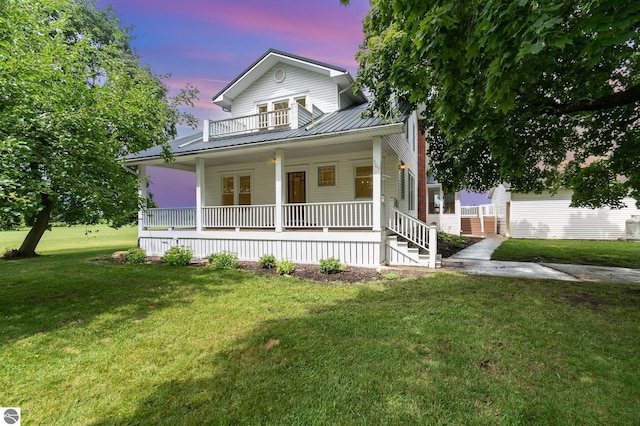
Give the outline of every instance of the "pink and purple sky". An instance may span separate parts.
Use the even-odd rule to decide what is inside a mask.
[[[165,82],[175,92],[190,82],[201,91],[194,109],[187,109],[200,120],[227,118],[228,114],[210,101],[213,96],[270,48],[281,50],[346,68],[354,77],[358,66],[355,55],[363,38],[362,21],[370,8],[368,0],[352,0],[348,7],[341,6],[338,0],[178,0],[96,0],[99,8],[112,7],[124,26],[132,26],[133,47],[154,72],[161,75],[172,74]],[[189,173],[149,167],[152,194],[160,207],[186,207],[195,205],[195,176]],[[183,126],[179,131],[179,137],[198,131]],[[170,186],[172,191],[163,191]]]

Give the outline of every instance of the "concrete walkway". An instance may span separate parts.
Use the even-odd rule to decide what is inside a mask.
[[[491,261],[491,255],[506,238],[500,236],[493,236],[485,239],[459,252],[448,258],[442,260],[443,269],[464,273],[511,277],[549,279],[569,281],[596,282],[610,282],[640,285],[640,269],[619,268],[584,265],[561,264],[496,261]]]

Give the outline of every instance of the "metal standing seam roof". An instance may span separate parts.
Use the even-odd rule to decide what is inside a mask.
[[[349,131],[380,127],[404,121],[404,117],[399,117],[397,121],[391,122],[381,117],[362,117],[363,112],[367,109],[368,103],[359,105],[331,113],[324,114],[317,119],[298,129],[286,129],[254,132],[250,133],[217,137],[210,137],[209,142],[203,142],[203,136],[202,132],[179,138],[170,142],[171,150],[174,155],[179,155],[207,151],[212,151],[225,148],[297,139],[311,136],[336,134]],[[130,162],[138,160],[160,157],[162,150],[160,146],[156,146],[137,153],[126,155],[125,161]]]

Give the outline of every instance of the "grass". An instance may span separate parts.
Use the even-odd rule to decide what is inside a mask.
[[[38,254],[60,253],[69,251],[76,252],[80,250],[89,250],[98,249],[105,250],[127,249],[137,245],[137,227],[124,227],[116,230],[105,225],[89,226],[55,227],[45,232],[36,250]],[[21,229],[14,231],[0,231],[0,257],[6,250],[18,248],[30,229]]]
[[[306,283],[292,278],[256,275],[242,271],[94,262],[89,259],[108,255],[117,244],[104,241],[105,246],[55,252],[55,246],[36,259],[0,262],[0,400],[3,406],[21,406],[23,419],[30,424],[382,424],[634,424],[637,420],[640,386],[638,382],[640,334],[640,289],[632,286],[515,279],[436,273],[418,279],[381,281],[354,285]]]
[[[544,263],[563,263],[602,266],[622,267],[640,269],[640,243],[628,241],[596,241],[574,240],[540,240],[508,239],[501,244],[492,256],[492,260],[503,260]]]

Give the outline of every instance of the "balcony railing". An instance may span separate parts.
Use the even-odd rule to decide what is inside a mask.
[[[312,121],[317,115],[322,115],[322,111],[314,106],[313,113],[295,102],[290,108],[258,113],[256,114],[215,121],[205,121],[205,127],[203,133],[203,138],[205,142],[212,138],[223,136],[284,128],[297,129],[306,125]]]
[[[209,122],[209,135],[212,137],[263,130],[287,127],[290,125],[290,108],[228,119]]]

